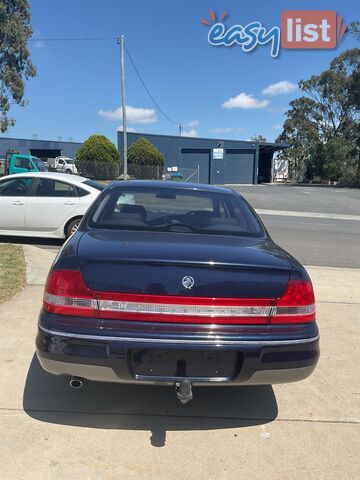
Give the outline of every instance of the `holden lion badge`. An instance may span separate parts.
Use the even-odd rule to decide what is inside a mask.
[[[193,277],[189,276],[184,276],[182,280],[182,285],[183,285],[185,289],[190,289],[192,288],[194,284],[194,280]]]

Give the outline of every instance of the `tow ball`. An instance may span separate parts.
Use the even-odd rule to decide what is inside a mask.
[[[182,379],[180,382],[176,382],[175,384],[175,388],[177,399],[183,404],[185,404],[192,400],[193,396],[192,390],[192,386],[190,381],[186,379]]]

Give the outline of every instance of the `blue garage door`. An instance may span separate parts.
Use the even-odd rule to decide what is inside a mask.
[[[255,153],[253,150],[235,149],[226,149],[226,156],[224,168],[224,183],[229,184],[235,184],[239,183],[244,184],[253,184],[254,166],[254,161]]]

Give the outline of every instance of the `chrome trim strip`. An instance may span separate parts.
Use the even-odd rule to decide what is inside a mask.
[[[262,340],[258,341],[254,340],[224,340],[217,337],[198,340],[184,339],[149,338],[137,337],[119,337],[103,336],[60,332],[48,329],[39,325],[39,329],[48,334],[70,338],[87,340],[114,341],[144,343],[184,344],[205,345],[221,346],[222,345],[252,345],[269,346],[286,345],[310,343],[319,340],[320,336],[318,334],[317,336],[304,339],[284,340]]]
[[[247,306],[243,305],[237,306],[227,306],[221,305],[217,306],[211,305],[198,305],[194,304],[190,305],[178,303],[176,304],[125,301],[109,300],[98,300],[98,309],[105,312],[107,311],[123,313],[131,313],[154,314],[161,315],[163,314],[170,315],[201,316],[214,317],[263,317],[267,318],[276,314],[276,307],[272,306]]]
[[[136,380],[148,381],[174,382],[180,381],[184,377],[168,376],[159,376],[143,375],[137,374],[134,376]],[[217,383],[230,382],[232,379],[232,377],[202,377],[188,376],[187,379],[193,383],[200,382],[206,382]]]

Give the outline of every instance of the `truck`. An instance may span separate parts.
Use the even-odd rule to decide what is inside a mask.
[[[73,174],[77,174],[78,172],[74,160],[68,157],[63,156],[59,156],[55,158],[48,158],[47,163],[47,164],[49,171],[54,171],[64,173]]]
[[[48,170],[47,166],[38,158],[31,155],[21,154],[18,152],[12,151],[8,151],[4,159],[0,159],[0,176],[27,172],[29,171],[33,172],[38,171],[43,172]]]

